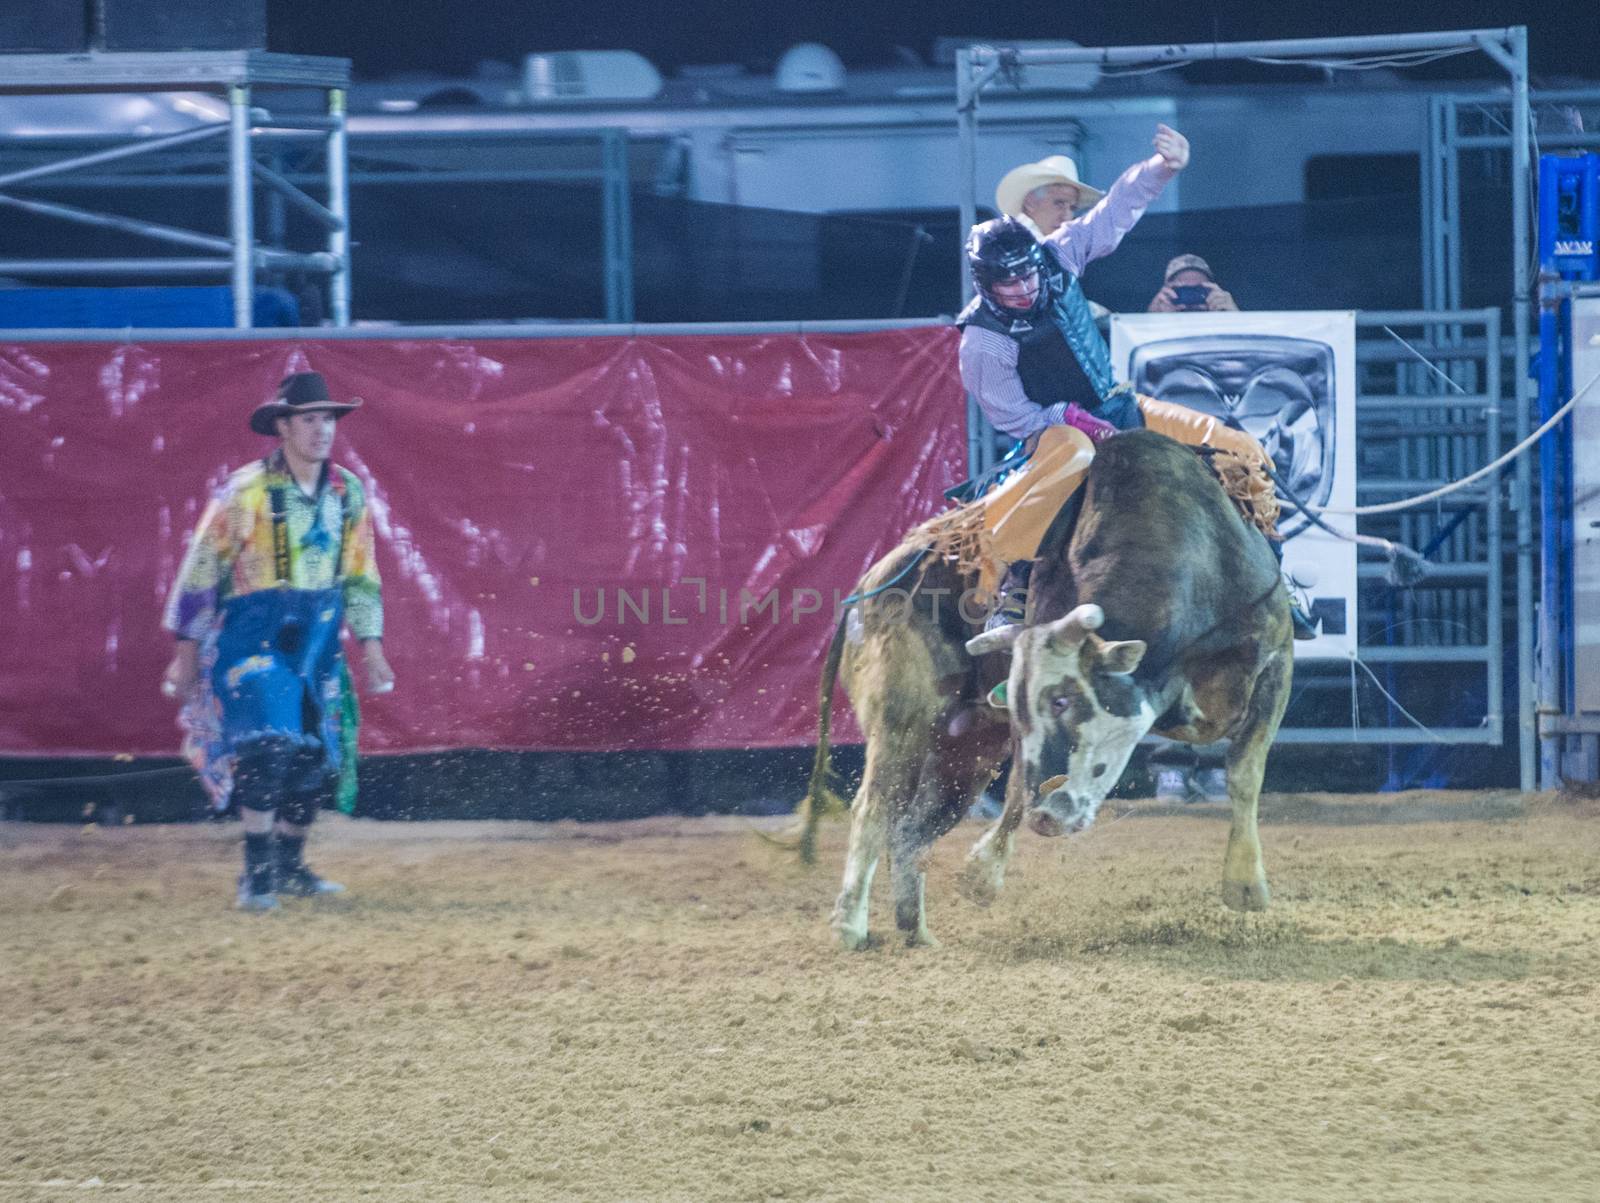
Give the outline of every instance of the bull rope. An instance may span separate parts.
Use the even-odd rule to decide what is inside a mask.
[[[1546,434],[1571,414],[1578,402],[1600,379],[1599,371],[1563,405],[1537,429],[1520,443],[1489,464],[1459,480],[1417,496],[1386,503],[1342,509],[1315,506],[1303,507],[1303,513],[1313,510],[1318,514],[1358,517],[1396,512],[1422,505],[1467,487],[1488,475],[1497,472],[1532,447]],[[1448,405],[1448,399],[1441,399],[1441,405]]]
[[[839,604],[843,606],[853,605],[885,592],[894,587],[910,573],[933,548],[929,545],[919,549],[916,554],[898,574],[885,584],[874,589],[846,597]]]

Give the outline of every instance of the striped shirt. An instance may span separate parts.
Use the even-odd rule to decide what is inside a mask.
[[[1066,402],[1042,406],[1028,399],[1017,370],[1019,346],[1012,338],[971,324],[962,330],[958,359],[964,384],[995,428],[1022,440],[1049,426],[1065,422]],[[1079,276],[1089,263],[1111,253],[1175,174],[1158,154],[1129,167],[1091,210],[1042,239],[1068,273]]]

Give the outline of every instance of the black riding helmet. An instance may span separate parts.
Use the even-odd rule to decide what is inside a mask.
[[[966,243],[966,254],[974,285],[985,305],[997,316],[1008,322],[1042,313],[1051,303],[1054,277],[1044,250],[1030,230],[1015,218],[1003,217],[975,225]],[[1039,287],[1033,304],[1027,311],[1006,306],[991,291],[995,284],[1023,278],[1037,272]]]

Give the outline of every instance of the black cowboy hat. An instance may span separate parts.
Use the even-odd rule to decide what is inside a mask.
[[[273,400],[261,404],[252,413],[249,422],[251,430],[257,433],[270,436],[276,435],[275,420],[298,413],[329,412],[342,416],[363,404],[361,398],[353,398],[347,402],[334,402],[321,373],[307,371],[291,374],[283,379]]]

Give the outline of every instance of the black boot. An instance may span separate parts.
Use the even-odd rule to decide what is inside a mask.
[[[1285,571],[1284,580],[1290,601],[1290,612],[1294,641],[1309,641],[1318,638],[1320,634],[1319,626],[1310,616],[1301,604],[1295,592],[1303,586]],[[1281,571],[1283,562],[1283,548],[1281,542],[1269,539],[1268,542]]]
[[[1320,633],[1319,627],[1306,612],[1296,600],[1291,596],[1290,616],[1293,628],[1293,638],[1297,641],[1309,641],[1318,638]]]
[[[272,837],[269,833],[244,835],[244,870],[238,881],[236,904],[238,909],[256,912],[270,911],[279,906],[275,889]]]
[[[303,858],[304,836],[291,837],[280,831],[275,837],[277,891],[293,897],[308,897],[345,892],[345,886],[321,877],[305,865]]]
[[[1030,559],[1014,561],[1008,568],[999,586],[996,607],[986,621],[984,631],[991,631],[1010,625],[1019,625],[1025,620],[1029,583],[1034,561]]]

